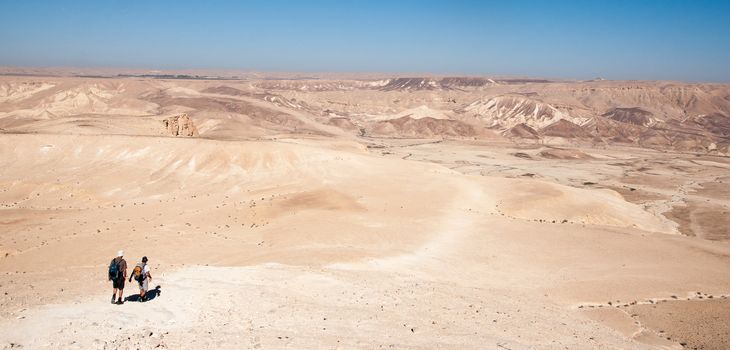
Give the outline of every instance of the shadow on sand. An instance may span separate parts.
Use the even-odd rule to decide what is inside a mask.
[[[153,289],[147,291],[145,295],[146,299],[146,301],[150,301],[155,299],[156,298],[161,295],[161,286],[158,285]],[[139,294],[136,294],[125,297],[124,301],[127,302],[136,302],[141,301],[140,298]]]

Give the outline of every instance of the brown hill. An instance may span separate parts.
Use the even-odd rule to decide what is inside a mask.
[[[631,108],[614,108],[608,111],[601,116],[621,122],[631,124],[644,126],[648,126],[654,122],[652,118],[653,114],[650,112],[637,107],[633,107]]]
[[[569,121],[561,119],[556,122],[547,126],[540,130],[541,134],[545,136],[559,137],[568,139],[577,138],[588,138],[592,136],[583,128]]]
[[[409,117],[402,117],[400,118],[380,121],[373,124],[368,131],[370,135],[385,137],[389,136],[419,138],[447,137],[456,138],[473,138],[485,134],[473,125],[457,120],[439,119],[428,117],[417,119]]]
[[[343,117],[334,117],[329,119],[328,124],[350,132],[360,132],[360,128],[353,123],[351,119]]]
[[[538,139],[539,135],[537,131],[527,125],[523,123],[520,123],[509,129],[503,133],[505,136],[512,137],[527,139]]]
[[[730,138],[730,117],[727,116],[720,113],[715,113],[708,115],[700,116],[689,121],[699,126],[703,129],[712,134],[724,138]]]
[[[595,117],[582,126],[587,132],[596,137],[608,142],[625,143],[633,143],[639,140],[641,133],[647,129],[639,125],[620,122],[608,118],[600,117]]]
[[[201,92],[235,96],[244,96],[251,95],[251,93],[235,88],[228,86],[216,86],[214,87],[206,88]]]

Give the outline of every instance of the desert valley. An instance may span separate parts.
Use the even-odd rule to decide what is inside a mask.
[[[93,74],[2,72],[0,87],[0,348],[270,348],[617,349],[730,349],[730,88],[728,84],[697,84],[663,81],[559,80],[487,77],[221,74],[216,76],[169,73]],[[148,255],[159,294],[148,302],[110,305],[106,266],[120,248],[131,265]],[[137,293],[130,283],[124,294]]]

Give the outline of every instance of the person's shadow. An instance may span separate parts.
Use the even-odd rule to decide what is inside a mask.
[[[161,286],[159,285],[153,289],[149,290],[145,293],[146,301],[151,301],[161,295]],[[130,302],[136,302],[140,301],[140,295],[138,294],[128,296],[124,298],[125,302],[129,301]]]

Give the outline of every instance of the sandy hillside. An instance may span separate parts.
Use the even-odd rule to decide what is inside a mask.
[[[308,81],[256,80],[246,81],[2,77],[0,102],[0,346],[7,348],[307,348],[681,349],[686,344],[705,349],[720,349],[728,343],[727,325],[719,321],[730,294],[730,236],[725,225],[730,204],[723,182],[730,181],[721,130],[705,128],[688,149],[674,145],[669,153],[642,144],[654,126],[626,123],[630,110],[603,116],[590,110],[609,98],[596,93],[591,101],[577,97],[581,85],[529,86],[496,81],[480,81],[450,80]],[[161,292],[145,303],[110,304],[106,268],[117,249],[124,249],[130,266],[146,254],[151,260],[153,283]],[[641,137],[630,142],[597,141],[585,125],[589,139],[549,136],[539,127],[572,112],[571,123],[590,120],[631,125],[610,132],[636,131]],[[502,132],[516,122],[534,126],[540,141],[513,139]],[[695,110],[715,114],[727,105],[713,97],[726,87],[697,87],[711,101]],[[671,107],[652,108],[652,123],[672,123]],[[538,89],[542,95],[570,88],[561,99],[520,95],[526,89]],[[704,315],[675,318],[705,325],[686,327],[672,323],[672,313]],[[717,148],[688,153],[705,142],[713,142]],[[671,87],[646,84],[646,93]],[[583,109],[566,108],[579,99]],[[494,129],[506,109],[505,124]],[[124,293],[134,297],[133,284]]]

